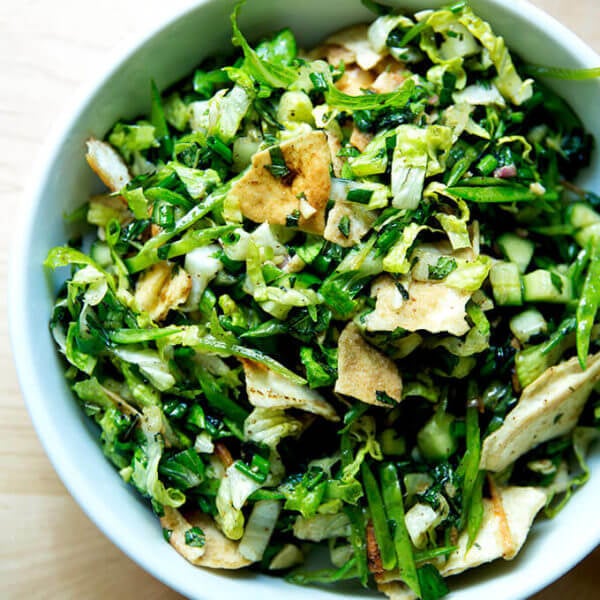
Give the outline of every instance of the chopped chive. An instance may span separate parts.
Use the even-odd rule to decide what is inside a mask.
[[[222,141],[218,137],[214,136],[207,137],[207,144],[210,149],[228,163],[230,164],[233,159],[233,153],[231,149]]]
[[[498,161],[493,155],[487,154],[481,159],[477,165],[477,169],[481,172],[486,176],[491,174],[498,166]]]
[[[370,201],[373,194],[373,190],[362,188],[356,188],[348,191],[347,196],[348,201],[367,205]]]

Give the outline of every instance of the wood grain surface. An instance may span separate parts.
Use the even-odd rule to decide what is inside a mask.
[[[16,378],[9,344],[6,306],[7,266],[10,244],[15,232],[15,208],[25,201],[23,190],[39,157],[41,145],[56,119],[79,87],[90,82],[111,59],[147,29],[155,26],[181,7],[191,4],[189,0],[0,0],[0,196],[3,216],[0,220],[0,280],[4,288],[0,298],[0,540],[0,598],[122,599],[145,598],[171,599],[180,597],[147,574],[109,542],[86,517],[68,494],[54,472],[39,443],[24,406]],[[536,4],[557,17],[600,52],[600,0],[534,0]],[[600,582],[600,549],[562,579],[536,596],[536,600],[558,600],[564,598],[587,600],[598,597],[597,586]]]

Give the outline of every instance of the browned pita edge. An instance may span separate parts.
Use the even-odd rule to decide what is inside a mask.
[[[128,168],[122,158],[114,148],[106,142],[101,141],[95,138],[90,138],[86,143],[87,147],[86,160],[92,169],[112,192],[120,191],[131,179]]]
[[[402,396],[402,378],[394,362],[368,343],[362,336],[358,327],[351,321],[343,330],[338,341],[338,378],[335,382],[334,392],[347,395],[369,404],[377,406],[389,406],[389,404],[377,399],[377,392],[384,392],[391,398],[400,403]]]
[[[275,176],[268,170],[272,163],[270,153],[268,149],[255,154],[252,159],[252,165],[243,177],[234,184],[229,194],[229,200],[238,204],[243,215],[254,222],[286,225],[290,216],[298,216],[298,229],[308,232],[322,235],[325,227],[325,211],[329,199],[331,184],[330,170],[331,156],[326,135],[321,131],[312,131],[281,143],[280,148],[290,174],[281,178]]]
[[[217,527],[212,518],[197,511],[191,511],[184,516],[180,511],[169,507],[164,507],[164,515],[160,520],[162,528],[170,531],[169,542],[181,556],[194,565],[215,569],[239,569],[247,566],[252,563],[239,553],[239,542],[235,542],[225,537]],[[200,548],[190,546],[185,543],[185,532],[192,527],[198,527],[203,531],[205,538],[205,545]]]

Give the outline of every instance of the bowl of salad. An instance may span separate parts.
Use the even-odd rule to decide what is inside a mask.
[[[600,542],[600,524],[595,511],[600,488],[594,444],[600,435],[600,324],[600,179],[593,139],[600,133],[599,57],[566,29],[527,3],[403,1],[216,2],[205,1],[161,27],[109,70],[66,122],[38,175],[12,264],[11,331],[20,379],[34,425],[63,483],[101,530],[144,569],[190,598],[340,596],[438,599],[445,596],[511,598],[528,596],[566,572]]]

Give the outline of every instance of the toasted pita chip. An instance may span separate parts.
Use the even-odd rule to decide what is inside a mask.
[[[365,317],[366,329],[370,331],[392,331],[399,327],[411,332],[423,330],[433,333],[447,332],[457,336],[464,335],[470,329],[466,319],[466,304],[470,297],[470,293],[446,286],[443,282],[436,283],[415,281],[405,279],[401,282],[410,297],[405,300],[393,279],[388,274],[378,278],[372,285],[371,294],[376,296],[376,309]]]
[[[163,261],[152,266],[142,273],[136,284],[135,299],[140,309],[147,311],[154,321],[160,321],[166,317],[169,311],[185,303],[192,288],[192,282],[188,273],[183,269]]]
[[[331,405],[319,394],[305,385],[294,384],[284,377],[272,371],[263,365],[247,359],[241,359],[245,374],[247,394],[250,404],[256,407],[266,408],[289,409],[293,408],[319,415],[330,421],[336,421],[340,419]]]
[[[356,62],[361,69],[369,70],[376,66],[385,56],[375,51],[371,45],[368,38],[368,30],[369,26],[365,24],[359,24],[347,28],[340,31],[326,39],[325,44],[341,46],[353,56],[353,62]],[[345,60],[346,64],[351,61]]]
[[[394,362],[365,341],[356,325],[350,321],[341,334],[338,343],[338,378],[335,384],[335,392],[353,397],[366,403],[377,406],[388,406],[390,405],[377,399],[377,392],[384,392],[391,398],[400,403],[402,396],[402,380],[399,372]]]
[[[370,88],[377,93],[381,93],[381,94],[394,92],[403,84],[406,79],[406,76],[396,71],[384,71],[379,74]]]
[[[219,531],[211,517],[196,511],[184,517],[176,508],[164,507],[164,516],[159,519],[163,528],[171,531],[169,541],[176,551],[194,565],[217,569],[239,569],[250,565],[251,561],[242,556],[239,551],[239,543],[228,539]],[[200,548],[190,546],[185,543],[185,532],[192,527],[198,527],[203,531],[205,538],[205,545]]]
[[[228,201],[238,204],[243,215],[254,222],[286,225],[289,217],[295,214],[298,216],[298,226],[301,230],[322,235],[325,225],[325,210],[329,197],[331,185],[330,171],[331,159],[326,136],[322,131],[312,131],[281,143],[279,147],[286,165],[290,172],[287,176],[279,178],[270,173],[271,155],[269,149],[259,152],[253,156],[251,166],[244,176],[234,184],[229,194]],[[302,207],[302,199],[313,209],[307,219],[306,207]]]
[[[353,52],[337,44],[332,44],[324,43],[312,49],[306,54],[305,58],[312,61],[322,59],[326,61],[333,67],[338,67],[342,63],[346,65],[354,63],[355,59],[355,56]]]
[[[356,203],[341,201],[337,201],[333,207],[328,213],[326,226],[323,236],[325,239],[343,247],[352,247],[359,243],[364,236],[371,228],[376,219],[376,212],[370,211]],[[344,235],[341,230],[340,225],[344,218],[348,218],[348,236]]]
[[[91,137],[86,143],[87,149],[86,160],[92,169],[109,189],[114,192],[121,190],[131,179],[128,168],[121,157],[113,147],[107,143]]]
[[[450,555],[446,564],[439,569],[442,576],[454,575],[488,562],[501,558],[512,560],[522,547],[536,515],[546,502],[546,495],[542,489],[531,487],[508,487],[499,490],[499,501],[484,499],[484,513],[481,527],[472,546],[468,550],[468,535],[466,531],[461,534],[457,544],[458,548]]]
[[[506,417],[502,426],[483,441],[480,468],[491,471],[501,471],[521,456],[544,441],[566,434],[575,427],[584,406],[594,386],[600,379],[600,353],[589,358],[586,371],[582,371],[576,357],[548,369],[537,379],[524,389],[516,406]]]
[[[377,583],[378,590],[387,596],[391,600],[416,600],[417,596],[407,585],[400,581],[392,581],[394,582]]]
[[[352,145],[362,152],[366,149],[368,145],[373,139],[373,134],[360,131],[354,124],[349,141]]]
[[[336,86],[338,89],[346,94],[353,96],[358,96],[363,94],[365,90],[370,88],[375,80],[375,78],[373,74],[358,67],[352,67],[345,70],[345,71],[341,78],[336,82]]]

